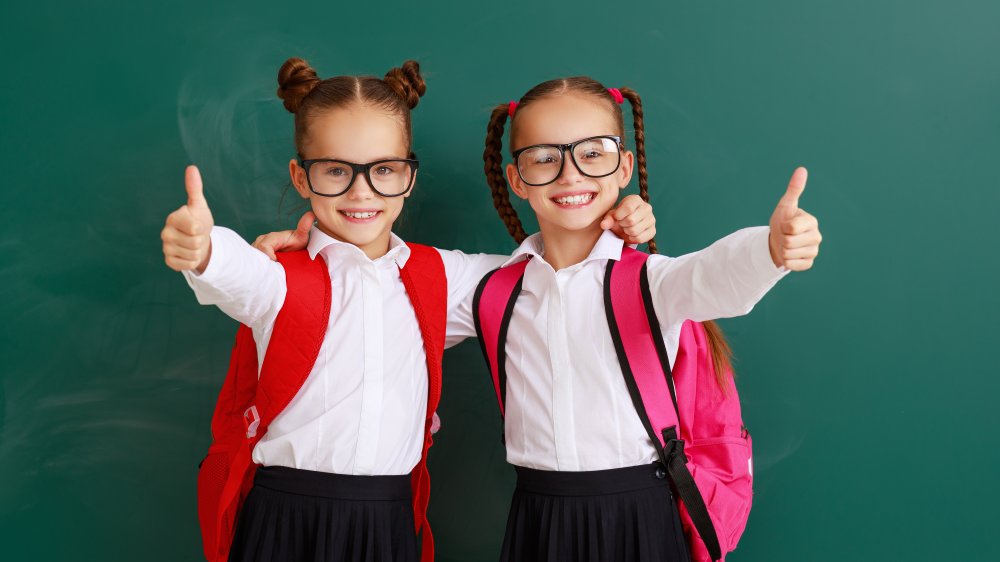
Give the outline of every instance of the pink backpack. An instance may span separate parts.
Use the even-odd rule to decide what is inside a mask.
[[[708,337],[702,324],[686,320],[682,327],[676,359],[672,370],[653,306],[646,273],[647,254],[625,247],[620,261],[608,260],[605,273],[604,298],[609,328],[632,401],[669,475],[680,502],[679,510],[694,562],[724,560],[724,555],[735,549],[746,524],[752,502],[752,440],[742,421],[739,399],[733,384],[724,392],[717,383]],[[520,291],[527,260],[493,271],[484,278],[477,289],[473,308],[476,327],[503,417],[506,391],[505,348],[507,329]]]

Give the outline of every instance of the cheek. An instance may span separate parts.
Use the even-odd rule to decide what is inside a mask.
[[[393,198],[388,198],[386,206],[387,215],[389,215],[390,222],[394,222],[400,215],[405,201],[405,197],[397,197]]]

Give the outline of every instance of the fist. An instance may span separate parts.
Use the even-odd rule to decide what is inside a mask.
[[[655,218],[653,214],[651,205],[642,200],[638,195],[632,194],[626,197],[613,209],[607,212],[600,223],[600,227],[605,230],[609,229],[627,244],[639,244],[646,243],[656,235]]]
[[[819,246],[822,240],[816,217],[799,208],[799,199],[805,188],[807,179],[807,170],[801,166],[794,171],[785,193],[779,202],[769,222],[770,228],[769,245],[771,258],[776,266],[786,268],[792,271],[803,271],[811,268],[819,251]]]
[[[168,267],[177,271],[193,270],[200,274],[206,269],[210,258],[211,248],[210,232],[214,224],[211,212],[204,196],[201,176],[196,166],[187,166],[185,173],[185,181],[188,200],[185,205],[168,215],[165,226],[161,233],[165,261]]]

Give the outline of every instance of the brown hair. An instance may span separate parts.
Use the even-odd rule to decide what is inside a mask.
[[[493,109],[487,128],[484,155],[484,170],[492,192],[494,205],[501,219],[516,242],[521,243],[527,236],[516,211],[510,203],[509,188],[503,169],[502,140],[511,105],[505,103],[497,106]],[[537,100],[568,93],[588,95],[605,102],[615,121],[620,135],[624,137],[624,121],[622,109],[605,86],[591,78],[578,76],[551,80],[538,84],[527,92],[517,103],[516,108],[520,109]],[[649,202],[643,109],[641,99],[637,92],[629,88],[619,88],[622,97],[628,100],[632,109],[636,159],[639,182],[639,194],[644,201]],[[708,336],[717,382],[721,390],[727,390],[732,369],[732,352],[720,327],[713,321],[702,322]],[[516,133],[516,119],[511,116],[511,140]],[[649,253],[657,253],[655,242],[652,238],[648,243]],[[514,149],[512,139],[510,149]]]
[[[400,67],[391,69],[382,79],[371,76],[339,76],[321,80],[315,71],[305,60],[298,58],[289,58],[278,71],[278,97],[283,100],[285,108],[295,115],[295,141],[297,150],[301,155],[311,119],[322,112],[354,103],[368,104],[400,118],[406,136],[406,149],[409,154],[412,141],[411,110],[416,107],[426,90],[426,85],[416,61],[408,60]]]

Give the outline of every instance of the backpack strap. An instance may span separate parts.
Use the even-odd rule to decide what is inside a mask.
[[[427,465],[428,453],[433,441],[432,434],[435,413],[440,401],[442,381],[442,364],[447,318],[447,280],[443,262],[439,252],[431,247],[407,242],[411,252],[405,266],[400,269],[400,275],[420,328],[426,357],[428,376],[428,400],[425,419],[424,438],[421,458],[411,474],[415,530],[421,537],[421,562],[432,562],[434,558],[434,542],[427,516],[430,492],[430,477]]]
[[[500,268],[489,273],[481,280],[474,295],[473,308],[474,323],[483,354],[491,374],[502,419],[505,413],[506,381],[505,363],[506,355],[505,343],[510,321],[517,298],[521,291],[524,274],[528,259]]]
[[[604,290],[605,308],[609,327],[621,368],[635,408],[697,530],[713,560],[719,560],[722,556],[717,535],[704,501],[687,466],[687,458],[684,453],[684,442],[680,437],[680,423],[675,390],[670,365],[658,320],[655,314],[647,273],[647,260],[650,255],[625,247],[619,261],[608,260],[605,273]]]
[[[256,403],[260,420],[258,428],[253,432],[252,411],[245,414],[248,430],[248,438],[260,439],[273,419],[286,408],[310,374],[324,339],[329,322],[331,306],[331,284],[326,262],[323,258],[311,259],[306,251],[275,253],[285,270],[287,292],[284,302],[276,319],[261,368]]]
[[[252,450],[267,431],[269,425],[294,397],[310,373],[317,357],[327,329],[331,304],[331,285],[326,262],[322,259],[312,260],[305,250],[277,253],[278,260],[285,270],[286,296],[277,317],[258,378],[256,367],[256,350],[251,329],[240,325],[229,371],[213,417],[214,446],[235,447],[231,465],[218,497],[217,520],[213,522],[220,555],[227,556],[232,536],[232,522],[223,514],[234,513],[233,506],[238,506],[249,489],[255,469],[252,460]],[[229,424],[242,417],[244,428],[236,428]]]

